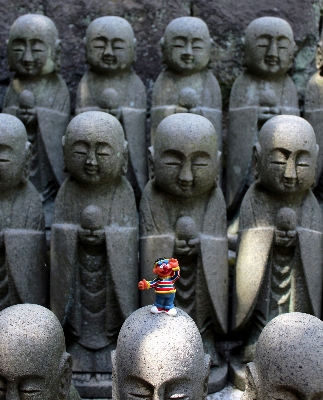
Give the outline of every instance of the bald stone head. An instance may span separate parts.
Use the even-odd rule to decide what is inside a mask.
[[[25,399],[29,398],[47,400],[63,400],[68,399],[71,379],[71,363],[69,354],[65,350],[65,341],[62,328],[56,316],[46,308],[37,305],[27,304],[21,304],[7,308],[0,313],[0,391],[7,399]]]
[[[168,24],[161,42],[163,53],[163,60],[168,66],[172,70],[181,74],[187,75],[201,71],[208,65],[210,57],[211,42],[212,42],[207,25],[201,19],[194,17],[181,17],[175,19]]]
[[[154,315],[150,311],[151,305],[135,311],[124,323],[119,334],[116,351],[112,353],[113,365],[113,399],[120,400],[132,397],[159,400],[178,399],[206,399],[209,369],[209,356],[204,353],[201,336],[194,322],[184,311],[177,309],[177,317],[170,317],[165,314]]]
[[[80,183],[92,185],[115,185],[126,172],[127,164],[127,144],[121,124],[116,118],[107,113],[95,111],[90,111],[78,115],[70,122],[66,130],[66,134],[63,138],[63,144],[66,168],[73,177]]]
[[[256,165],[256,174],[259,179],[259,183],[274,193],[288,195],[300,195],[310,188],[314,183],[318,148],[314,131],[311,125],[304,119],[296,116],[286,115],[279,115],[268,120],[263,126],[259,133],[259,141],[254,147],[254,154]]]
[[[121,17],[109,16],[105,16],[94,20],[88,27],[86,32],[86,36],[84,40],[87,60],[93,70],[103,73],[111,74],[129,70],[135,58],[136,52],[136,41],[133,30],[128,21]]]
[[[247,400],[288,399],[292,400],[301,399],[306,400],[322,398],[323,390],[322,372],[323,368],[323,322],[317,318],[308,314],[298,313],[290,313],[280,315],[271,321],[263,330],[257,344],[255,361],[246,365],[246,389],[243,399]]]
[[[292,62],[295,43],[292,29],[288,22],[280,18],[274,17],[264,17],[253,20],[248,26],[245,32],[245,66],[249,72],[260,76],[269,77],[276,77],[284,75],[290,67]]]
[[[26,183],[28,179],[31,153],[31,145],[27,140],[27,134],[24,124],[17,118],[11,115],[2,113],[0,116],[0,192],[4,193],[8,190],[15,189],[21,183]]]
[[[219,161],[219,155],[217,141],[217,136],[214,127],[210,121],[204,117],[194,114],[174,114],[164,119],[157,128],[153,149],[151,149],[151,157],[153,173],[153,183],[166,192],[173,195],[186,198],[200,195],[209,191],[216,185]]]
[[[60,43],[56,27],[52,20],[43,15],[35,14],[27,14],[18,18],[13,24],[10,30],[8,44],[8,60],[10,70],[15,71],[18,75],[35,77],[33,76],[45,75],[59,70],[60,64]]]

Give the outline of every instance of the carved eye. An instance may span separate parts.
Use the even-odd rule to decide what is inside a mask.
[[[286,165],[286,162],[284,161],[271,161],[271,164],[278,165]]]

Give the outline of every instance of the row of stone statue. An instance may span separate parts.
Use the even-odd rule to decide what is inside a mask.
[[[176,318],[171,318],[164,314],[152,315],[147,307],[136,311],[125,322],[121,330],[116,350],[113,354],[113,400],[139,399],[155,400],[184,399],[205,400],[207,396],[207,388],[210,364],[209,355],[204,353],[201,337],[194,322],[181,310]],[[44,400],[80,400],[80,396],[71,383],[71,356],[66,351],[64,336],[60,323],[52,312],[40,306],[27,304],[13,306],[0,313],[0,379],[1,399],[21,399],[38,398]],[[241,400],[294,399],[312,400],[321,398],[323,389],[322,380],[323,358],[323,322],[311,315],[299,313],[292,313],[279,316],[269,323],[263,331],[257,345],[255,361],[247,364],[247,386]],[[111,398],[111,393],[105,392],[101,398]]]
[[[68,90],[65,83],[57,73],[60,66],[60,52],[61,46],[57,30],[53,22],[45,16],[29,14],[18,18],[11,27],[8,43],[8,54],[9,68],[16,73],[5,96],[3,112],[15,115],[25,124],[32,149],[31,179],[41,196],[45,211],[46,227],[50,227],[53,202],[59,187],[66,177],[63,170],[63,156],[61,148],[61,140],[70,118],[70,104]],[[300,115],[295,85],[287,74],[293,60],[294,42],[292,29],[287,22],[279,18],[264,17],[252,21],[245,31],[245,70],[233,85],[230,101],[230,125],[227,143],[226,182],[227,207],[230,219],[235,216],[245,192],[253,181],[252,164],[252,147],[256,143],[258,132],[264,122],[275,115],[284,114]],[[78,86],[75,115],[87,111],[103,111],[114,115],[122,124],[129,146],[129,159],[127,177],[131,183],[138,203],[147,180],[146,117],[146,94],[144,85],[131,68],[136,56],[136,40],[131,26],[124,18],[108,16],[96,19],[88,27],[84,41],[87,61],[90,67]],[[209,119],[217,131],[219,151],[222,147],[221,92],[217,80],[208,68],[212,40],[206,24],[198,18],[182,17],[174,20],[168,25],[161,42],[166,69],[159,75],[153,89],[151,116],[151,143],[153,143],[157,126],[166,116],[176,113],[191,113],[201,115]],[[313,124],[321,150],[318,163],[317,194],[323,202],[321,175],[323,164],[323,141],[321,131],[323,107],[322,42],[318,44],[317,65],[319,72],[312,77],[307,89],[306,98],[305,117]],[[237,230],[233,222],[232,230],[235,234]]]

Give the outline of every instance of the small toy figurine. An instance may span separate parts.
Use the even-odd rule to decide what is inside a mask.
[[[155,288],[156,300],[154,304],[151,309],[151,313],[157,314],[163,312],[164,312],[171,316],[176,316],[177,314],[174,304],[176,289],[173,284],[179,279],[180,275],[180,268],[177,259],[160,258],[155,261],[154,266],[153,273],[159,275],[155,279],[151,281],[147,281],[144,279],[138,283],[138,287],[140,290],[144,290],[152,288]]]

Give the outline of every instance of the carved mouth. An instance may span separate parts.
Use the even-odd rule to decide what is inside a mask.
[[[85,168],[84,168],[87,174],[92,175],[96,175],[98,173],[98,169],[97,167],[93,167],[85,166]]]
[[[297,181],[296,180],[294,181],[283,181],[285,187],[289,189],[294,188],[296,185]]]
[[[267,58],[269,57],[265,58],[265,62],[267,65],[274,66],[278,65],[279,61],[277,58]]]
[[[194,56],[191,56],[183,55],[181,58],[183,62],[185,62],[187,64],[192,64],[194,61]]]
[[[103,57],[103,59],[104,63],[110,65],[115,64],[116,60],[116,58],[114,57]]]

